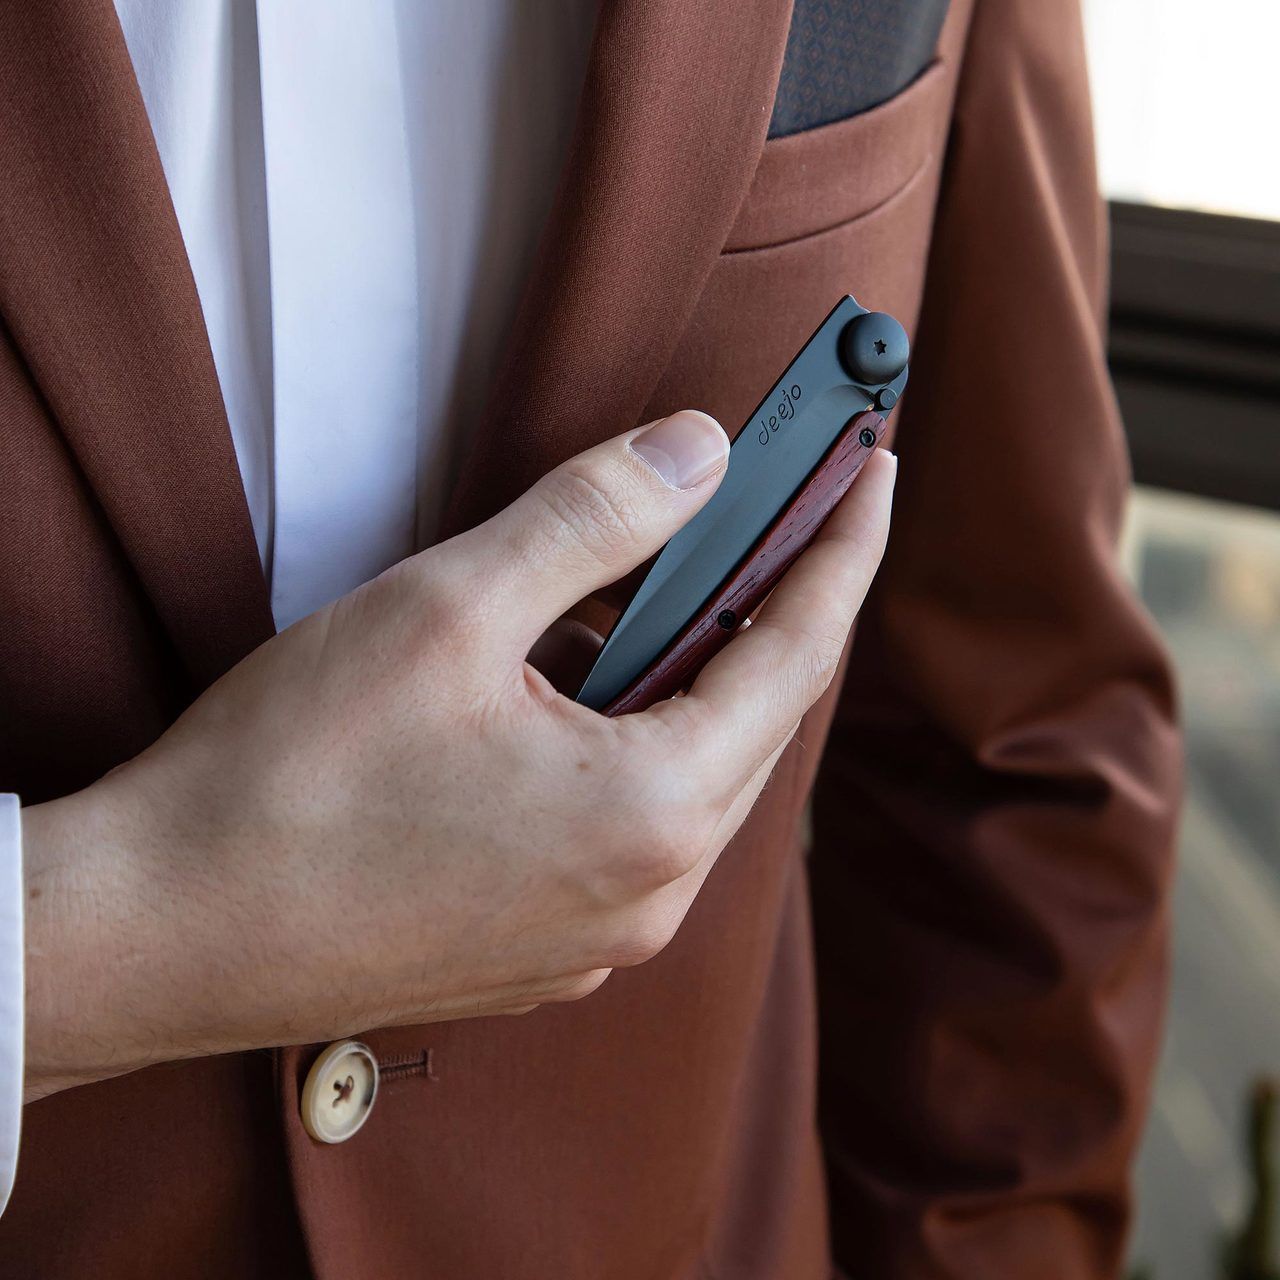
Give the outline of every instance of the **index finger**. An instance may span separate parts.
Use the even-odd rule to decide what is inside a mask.
[[[682,744],[694,755],[712,757],[704,767],[719,772],[719,781],[736,792],[784,741],[835,676],[854,619],[882,558],[887,539],[897,463],[895,455],[878,449],[849,493],[769,597],[751,627],[740,632],[699,674],[685,698],[658,704],[643,715],[679,719]]]

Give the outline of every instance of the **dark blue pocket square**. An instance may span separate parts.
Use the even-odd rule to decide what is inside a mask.
[[[887,100],[905,87],[932,61],[949,0],[796,0],[769,132],[770,137],[787,135],[855,115]]]

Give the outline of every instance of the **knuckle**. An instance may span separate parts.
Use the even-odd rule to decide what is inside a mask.
[[[698,848],[688,834],[670,830],[666,824],[638,817],[628,822],[604,863],[604,888],[595,895],[602,901],[621,906],[641,901],[678,881],[697,865]]]
[[[784,625],[775,624],[781,649],[792,664],[798,688],[809,701],[816,699],[830,686],[838,671],[844,654],[846,635],[843,629],[789,623]]]
[[[549,1003],[567,1003],[581,1000],[599,989],[610,975],[611,968],[601,968],[570,976],[555,986],[545,999]]]
[[[685,830],[676,835],[669,835],[656,842],[647,859],[650,873],[661,886],[677,882],[694,869],[699,859],[699,850],[690,831]]]
[[[627,749],[600,752],[601,767],[595,773],[593,802],[611,815],[597,868],[603,873],[606,899],[619,904],[635,902],[685,877],[700,861],[718,821],[715,806],[698,781],[698,772],[675,752],[663,753],[659,742],[631,743]]]
[[[838,672],[844,651],[844,637],[827,633],[817,633],[810,636],[804,650],[804,674],[807,686],[819,695],[829,687]]]
[[[649,909],[630,924],[609,955],[609,962],[613,968],[631,968],[648,962],[661,953],[673,939],[683,916],[670,910],[657,910]]]
[[[444,646],[453,651],[465,651],[483,630],[482,611],[473,589],[468,589],[466,584],[445,580],[432,583],[420,602],[420,614],[423,624],[421,638],[435,647]]]
[[[611,561],[612,553],[635,542],[644,530],[644,513],[633,483],[600,467],[575,458],[557,469],[540,489],[540,496],[555,518],[556,524],[573,543],[586,549],[603,561]]]
[[[485,608],[477,580],[446,556],[434,556],[429,552],[416,559],[421,563],[404,562],[389,572],[400,573],[399,582],[413,606],[407,613],[420,640],[427,644],[453,643],[462,646],[483,630]]]
[[[887,543],[888,527],[886,523],[860,520],[850,525],[829,527],[826,534],[832,545],[842,553],[846,564],[854,564],[864,560],[879,561]]]
[[[699,858],[699,846],[693,816],[689,815],[688,821],[678,819],[670,810],[651,810],[633,824],[629,862],[632,882],[643,891],[662,888],[680,879],[693,869]]]

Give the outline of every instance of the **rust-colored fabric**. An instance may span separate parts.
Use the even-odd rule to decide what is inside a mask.
[[[1125,1171],[1143,1121],[1164,1002],[1166,906],[1179,761],[1167,664],[1112,557],[1128,480],[1122,432],[1103,370],[1104,212],[1096,199],[1079,16],[1070,4],[978,3],[962,69],[909,389],[898,429],[901,476],[890,549],[862,623],[816,784],[812,865],[822,1051],[820,1113],[829,1173],[836,1256],[850,1275],[1103,1277],[1119,1274],[1129,1205]]]
[[[0,1276],[444,1278],[448,1280],[828,1280],[835,1259],[852,1276],[1091,1280],[1116,1274],[1126,1219],[1126,1170],[1145,1103],[1159,1016],[1177,754],[1165,657],[1116,575],[1111,547],[1127,474],[1101,348],[1103,254],[1074,0],[953,0],[934,65],[898,96],[863,116],[765,141],[789,20],[788,0],[619,0],[603,7],[575,142],[506,358],[451,507],[455,528],[477,521],[563,457],[658,412],[696,404],[735,424],[841,291],[898,314],[917,338],[911,388],[895,418],[902,465],[891,550],[851,650],[845,687],[820,703],[666,952],[573,1007],[366,1036],[389,1071],[370,1121],[351,1143],[324,1148],[302,1131],[296,1100],[314,1046],[171,1065],[57,1095],[28,1107],[17,1187],[0,1225]],[[271,632],[270,617],[196,295],[111,0],[5,4],[0,33],[0,529],[2,785],[34,801],[79,787],[152,740],[192,696]],[[811,867],[803,859],[803,812],[815,792]]]

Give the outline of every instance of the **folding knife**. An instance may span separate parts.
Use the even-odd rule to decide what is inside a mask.
[[[784,572],[810,542],[886,433],[885,418],[907,385],[909,345],[903,326],[886,313],[869,312],[847,295],[840,300],[757,407],[733,442],[724,479],[710,501],[666,544],[607,638],[576,700],[609,716],[639,710],[680,692],[762,602]]]

